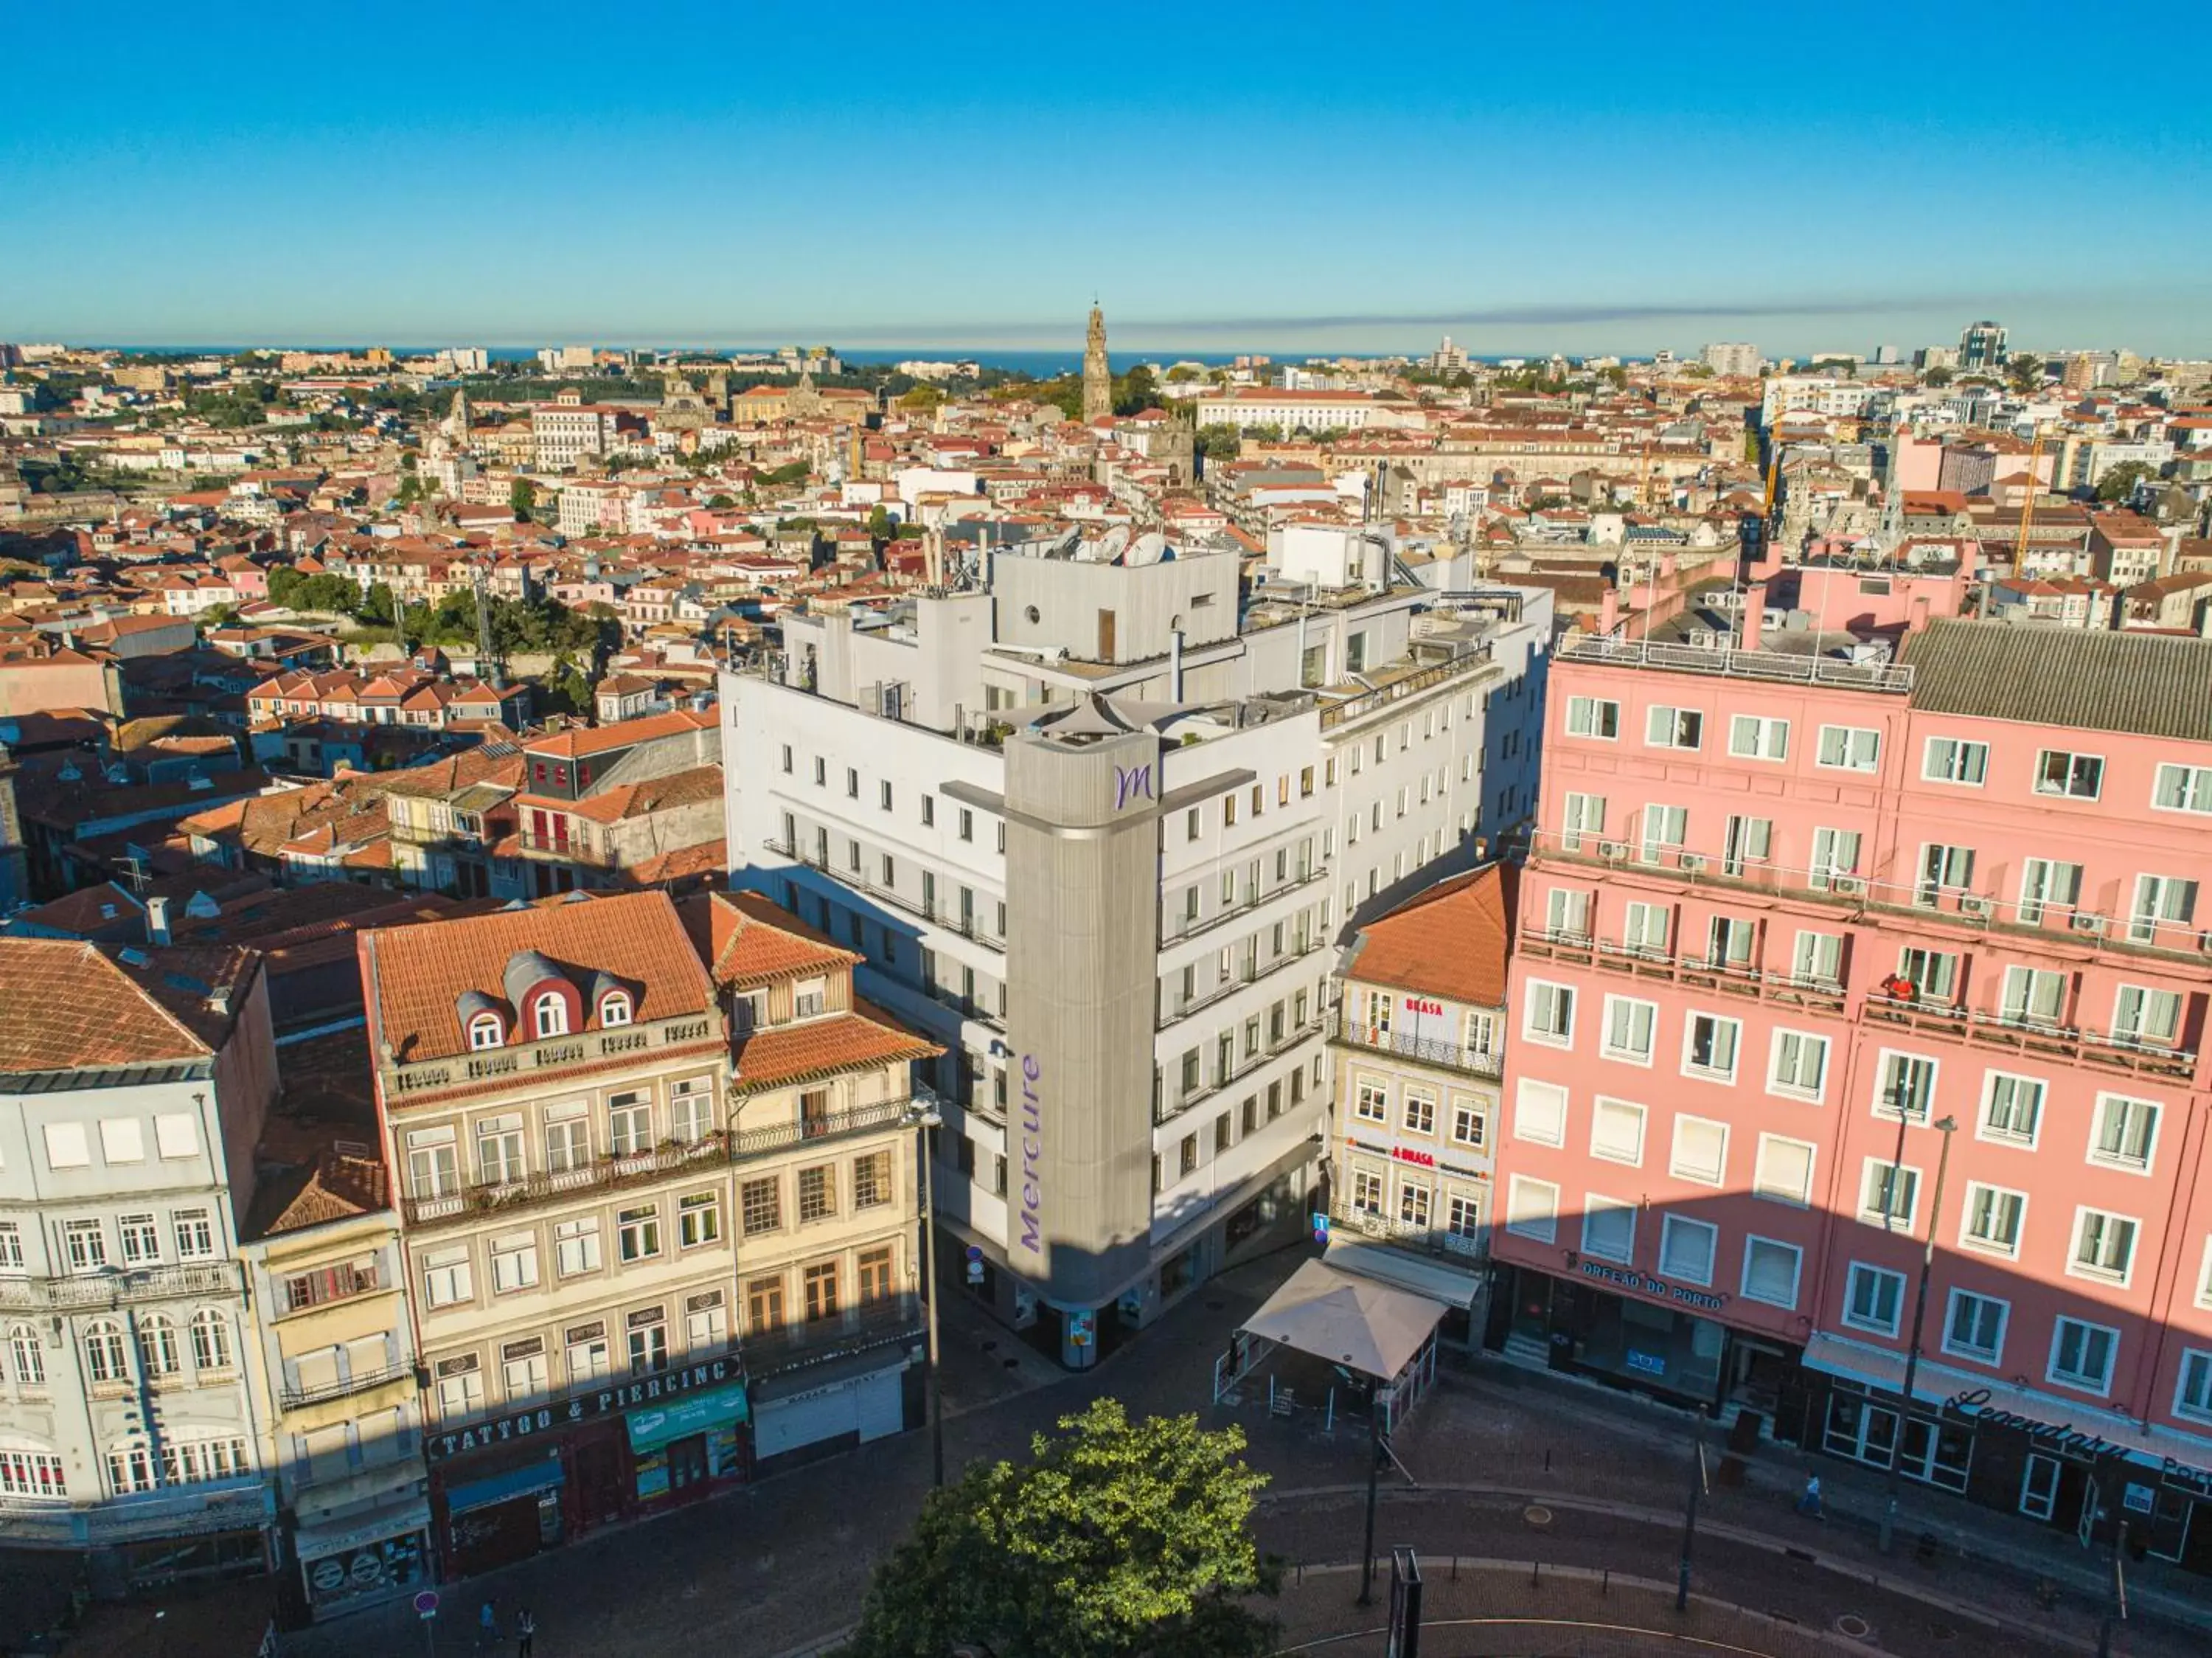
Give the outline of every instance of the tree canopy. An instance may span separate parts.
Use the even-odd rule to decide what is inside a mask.
[[[2114,503],[2124,501],[2132,495],[2137,484],[2142,480],[2157,476],[2157,469],[2145,462],[2130,460],[2118,463],[2105,472],[2099,481],[2095,493],[2100,502]]]
[[[1276,1591],[1280,1571],[1258,1552],[1249,1527],[1256,1494],[1267,1478],[1244,1464],[1241,1429],[1203,1430],[1194,1415],[1130,1421],[1119,1401],[1103,1399],[1035,1438],[1030,1463],[972,1464],[957,1484],[931,1494],[912,1533],[877,1570],[846,1658],[940,1658],[957,1643],[981,1643],[998,1658],[1261,1658],[1273,1649],[1277,1624],[1243,1605],[1243,1596]]]

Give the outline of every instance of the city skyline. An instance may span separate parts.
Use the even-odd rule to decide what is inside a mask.
[[[1554,20],[1505,15],[1417,70],[1330,88],[1312,70],[1340,29],[1319,10],[1277,13],[1264,33],[1227,13],[1193,20],[1168,52],[1138,32],[1017,15],[977,40],[891,36],[881,63],[836,55],[871,39],[871,15],[724,19],[679,4],[659,18],[691,60],[731,62],[732,89],[702,94],[643,72],[600,77],[571,97],[506,65],[523,41],[590,38],[581,13],[481,8],[441,27],[446,71],[381,76],[361,89],[286,66],[339,62],[355,38],[294,14],[242,12],[213,30],[131,5],[103,54],[100,123],[40,123],[0,139],[14,190],[0,223],[56,251],[0,278],[9,332],[128,344],[350,338],[456,340],[833,338],[854,344],[1042,347],[1071,339],[1094,292],[1105,300],[1120,350],[1415,350],[1449,331],[1473,351],[1641,352],[1747,337],[1778,353],[1944,341],[1973,315],[2002,315],[2023,343],[2185,356],[2209,351],[2212,119],[2184,101],[2051,111],[2027,76],[1929,86],[1922,72],[1960,49],[1939,21],[1896,18],[1879,34],[1745,10],[1702,21],[1692,64],[1674,20],[1604,5],[1577,33],[1572,70],[1553,70]],[[2122,262],[2099,227],[2130,192],[2154,192],[2164,208],[2157,235],[2132,235]],[[1443,13],[1412,6],[1376,21],[1387,40],[1459,38]],[[26,62],[69,48],[52,23],[26,21]],[[2201,23],[2166,16],[2157,31],[2171,49]],[[235,92],[241,64],[258,71],[250,101]]]

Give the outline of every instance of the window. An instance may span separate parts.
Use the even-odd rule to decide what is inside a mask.
[[[817,1017],[826,1012],[827,995],[827,982],[825,978],[816,978],[798,982],[793,988],[793,1018],[804,1019]]]
[[[1703,714],[1698,710],[1655,705],[1647,710],[1646,743],[1649,747],[1669,749],[1696,750],[1701,748]]]
[[[1480,1203],[1473,1195],[1454,1193],[1449,1198],[1445,1230],[1450,1238],[1474,1240],[1480,1236]]]
[[[204,1309],[192,1315],[190,1328],[195,1367],[200,1372],[228,1370],[234,1363],[230,1327],[221,1313],[211,1309]]]
[[[434,1309],[471,1301],[473,1294],[470,1247],[465,1245],[425,1253],[422,1259],[426,1305]]]
[[[90,1273],[103,1271],[109,1263],[104,1225],[97,1220],[67,1221],[64,1226],[64,1247],[70,1271],[74,1273]]]
[[[43,1343],[37,1332],[28,1325],[19,1324],[10,1327],[8,1333],[8,1344],[14,1376],[20,1386],[32,1387],[45,1386],[46,1375]]]
[[[2192,923],[2197,896],[2197,882],[2176,877],[2145,875],[2137,877],[2130,913],[2129,936],[2132,942],[2164,943],[2175,948],[2188,941],[2174,936],[2177,932],[2185,933]]]
[[[1595,1100],[1592,1120],[1591,1155],[1607,1161],[1633,1166],[1641,1166],[1646,1115],[1644,1106],[1601,1096]]]
[[[11,1448],[0,1448],[0,1496],[65,1501],[67,1495],[64,1463],[58,1456],[47,1453]]]
[[[582,1100],[545,1107],[545,1167],[554,1174],[566,1174],[584,1167],[592,1161],[592,1135]]]
[[[972,811],[963,806],[957,814],[957,838],[963,842],[973,842],[974,818]]]
[[[1583,1249],[1586,1254],[1624,1264],[1633,1258],[1636,1205],[1595,1194],[1585,1195],[1583,1220]]]
[[[471,1354],[441,1361],[437,1366],[439,1406],[441,1419],[451,1421],[475,1415],[483,1409],[485,1394],[477,1356]]]
[[[798,1219],[803,1224],[830,1217],[836,1214],[836,1168],[834,1165],[825,1164],[800,1169],[798,1175]]]
[[[1799,980],[1820,985],[1840,984],[1842,946],[1841,936],[1810,931],[1799,931],[1795,937],[1792,957],[1792,972]]]
[[[807,1265],[802,1271],[805,1316],[810,1323],[836,1317],[840,1310],[839,1265],[835,1261]]]
[[[1985,1076],[1981,1137],[2033,1148],[2036,1141],[2046,1087],[2040,1079],[1990,1070]]]
[[[599,1011],[599,1024],[604,1027],[615,1027],[630,1025],[633,1019],[633,1003],[627,991],[613,991],[601,997]]]
[[[1848,1270],[1843,1323],[1853,1327],[1891,1337],[1898,1334],[1905,1278],[1900,1273],[1854,1262]]]
[[[1662,1220],[1658,1271],[1664,1277],[1698,1285],[1708,1285],[1712,1282],[1719,1229],[1714,1224],[1676,1214],[1668,1214]]]
[[[1524,1033],[1529,1039],[1552,1045],[1571,1045],[1573,1034],[1575,991],[1566,985],[1532,980],[1528,983]]]
[[[2056,1320],[2046,1380],[2102,1395],[2108,1390],[2114,1367],[2119,1335],[2116,1330],[2063,1315]]]
[[[1632,900],[1625,907],[1621,941],[1624,949],[1633,954],[1663,958],[1667,952],[1670,916],[1668,907],[1660,904]]]
[[[1937,1062],[1931,1058],[1885,1050],[1874,1102],[1875,1115],[1893,1119],[1901,1117],[1917,1122],[1929,1121],[1936,1079]]]
[[[1858,865],[1862,840],[1859,832],[1818,826],[1814,831],[1808,884],[1814,891],[1834,890],[1838,878],[1854,875]]]
[[[154,1314],[137,1322],[137,1335],[140,1365],[146,1375],[158,1377],[176,1375],[182,1371],[182,1360],[174,1323],[164,1314]]]
[[[1769,1091],[1790,1097],[1817,1102],[1822,1100],[1829,1044],[1826,1037],[1779,1028],[1772,1035]]]
[[[1517,1083],[1513,1136],[1522,1142],[1554,1147],[1564,1146],[1568,1091],[1562,1086],[1522,1077]]]
[[[1686,1072],[1716,1080],[1734,1082],[1742,1029],[1740,1020],[1701,1013],[1692,1013],[1687,1021],[1684,1068]]]
[[[2001,1000],[2001,1018],[2010,1023],[2053,1025],[2064,1020],[2067,985],[2066,975],[2054,971],[2014,966],[2006,969]]]
[[[626,1092],[612,1095],[609,1100],[610,1135],[610,1154],[618,1156],[642,1154],[653,1149],[650,1100],[638,1092]]]
[[[1566,731],[1571,736],[1596,738],[1608,741],[1618,738],[1620,707],[1617,702],[1577,695],[1567,699]]]
[[[2019,1192],[1978,1182],[1967,1183],[1960,1240],[1962,1246],[2008,1257],[2017,1255],[2023,1227],[2026,1196]]]
[[[2115,1039],[2123,1043],[2171,1046],[2179,1038],[2182,1000],[2177,992],[2124,984],[2120,987],[2116,998],[2113,1032]]]
[[[526,1177],[521,1114],[507,1113],[479,1120],[476,1129],[477,1153],[479,1183],[491,1186],[501,1186],[522,1180]]]
[[[1806,1142],[1762,1133],[1758,1143],[1753,1184],[1755,1195],[1799,1206],[1808,1205],[1811,1199],[1816,1148]]]
[[[1370,1078],[1356,1078],[1354,1111],[1358,1119],[1383,1125],[1388,1119],[1388,1091],[1386,1086]]]
[[[2024,863],[2018,917],[2024,925],[2039,925],[2048,907],[2073,908],[2078,902],[2083,872],[2081,865],[2038,858],[2029,858]]]
[[[1831,725],[1820,727],[1816,765],[1870,773],[1877,769],[1880,748],[1880,733],[1877,729]]]
[[[2212,1352],[2197,1349],[2185,1349],[2181,1359],[2173,1411],[2177,1416],[2197,1421],[2212,1421]],[[0,1491],[6,1489],[4,1480],[0,1480]]]
[[[494,1294],[507,1294],[535,1288],[540,1281],[536,1234],[527,1232],[494,1237],[489,1247]]]
[[[1655,865],[1663,863],[1669,853],[1679,854],[1686,841],[1686,810],[1678,806],[1651,804],[1643,808],[1638,857],[1643,863]]]
[[[1978,786],[1984,781],[1988,752],[1987,743],[1946,737],[1932,737],[1927,740],[1923,758],[1923,776],[1925,780]]]
[[[1516,1174],[1511,1179],[1508,1201],[1507,1230],[1514,1234],[1548,1244],[1555,1242],[1559,1188],[1553,1184]]]
[[[2130,1273],[2138,1223],[2133,1219],[2086,1207],[2077,1208],[2074,1246],[2069,1271],[2075,1275],[2097,1277],[2124,1285]]]
[[[1371,1169],[1359,1168],[1353,1171],[1352,1207],[1356,1213],[1378,1216],[1382,1215],[1384,1192],[1384,1179],[1381,1173]]]
[[[44,1137],[49,1167],[55,1170],[88,1167],[91,1161],[87,1126],[82,1123],[58,1122],[44,1125]]]
[[[634,1375],[656,1373],[666,1369],[668,1363],[668,1347],[664,1308],[656,1307],[629,1314],[626,1321],[627,1343],[629,1373]]]
[[[858,1299],[863,1306],[889,1300],[893,1293],[893,1249],[888,1245],[861,1251],[856,1258]]]
[[[1610,995],[1606,998],[1604,1034],[1601,1049],[1606,1057],[1644,1064],[1650,1064],[1657,1009],[1656,1003]]]
[[[1786,1308],[1796,1307],[1802,1251],[1790,1244],[1755,1235],[1747,1235],[1740,1290],[1746,1298]]]
[[[1996,1365],[2001,1362],[2005,1331],[2008,1317],[2008,1301],[1958,1289],[1950,1292],[1943,1327],[1942,1349],[1946,1353]]]
[[[710,1078],[686,1078],[675,1082],[671,1089],[672,1132],[674,1138],[688,1144],[696,1144],[705,1140],[714,1131],[714,1083]]]
[[[510,1402],[539,1399],[550,1391],[550,1364],[544,1338],[536,1338],[507,1344],[501,1348],[502,1381],[505,1398]]]
[[[660,1253],[658,1205],[646,1205],[620,1211],[617,1217],[618,1253],[621,1262],[629,1263],[657,1257]]]
[[[1687,1115],[1678,1115],[1674,1122],[1669,1168],[1674,1178],[1694,1183],[1716,1186],[1723,1184],[1729,1132],[1726,1124]]]
[[[2038,756],[2033,788],[2037,795],[2090,800],[2096,800],[2100,795],[2103,759],[2100,756],[2062,751],[2044,750]]]
[[[793,774],[794,767],[794,756],[792,746],[788,744],[781,745],[781,771],[787,775]]]
[[[1922,847],[1918,877],[1915,890],[1915,902],[1923,907],[1938,905],[1943,893],[1968,892],[1972,885],[1975,856],[1972,848],[1929,843]]]
[[[1859,1210],[1860,1218],[1871,1224],[1911,1232],[1913,1228],[1920,1171],[1917,1168],[1870,1157],[1865,1161]]]
[[[174,1211],[173,1224],[179,1259],[212,1258],[216,1252],[210,1212],[207,1209],[196,1208]]]
[[[856,1210],[875,1207],[891,1202],[894,1197],[892,1155],[887,1149],[856,1158],[854,1164],[854,1207]]]
[[[502,1045],[503,1032],[501,1021],[496,1014],[483,1013],[471,1017],[468,1029],[469,1047],[473,1051],[495,1050]]]
[[[103,1119],[99,1125],[104,1161],[110,1165],[138,1163],[144,1160],[143,1131],[139,1119]]]
[[[21,1232],[19,1223],[13,1222],[0,1222],[0,1273],[21,1273],[25,1265]]]
[[[536,1037],[545,1038],[567,1033],[568,1023],[567,1003],[558,992],[548,991],[536,997],[532,1003],[533,1028]]]
[[[112,1321],[98,1320],[88,1326],[82,1338],[88,1378],[94,1384],[117,1384],[131,1381],[122,1329]]]
[[[1954,953],[1907,947],[1900,950],[1898,976],[1903,982],[1896,999],[1950,1005],[1956,1002],[1960,958]]]
[[[1473,1148],[1481,1148],[1486,1142],[1485,1114],[1470,1099],[1455,1095],[1451,1137],[1455,1143]]]
[[[679,1247],[687,1249],[714,1242],[720,1238],[719,1198],[711,1192],[681,1197],[678,1203],[678,1232]]]
[[[1409,1086],[1404,1090],[1403,1125],[1407,1132],[1432,1137],[1435,1129],[1436,1100],[1434,1094]]]
[[[1585,837],[1601,838],[1604,835],[1607,805],[1605,796],[1569,791],[1564,796],[1560,838],[1562,849],[1570,852],[1583,850]]]
[[[1547,894],[1547,930],[1552,937],[1572,940],[1587,940],[1590,935],[1589,923],[1591,895],[1587,890],[1553,887]]]
[[[2113,1094],[2103,1094],[2100,1099],[2096,1127],[2089,1154],[2092,1161],[2139,1171],[2149,1168],[2160,1112],[2155,1103]]]
[[[1785,719],[1738,714],[1731,719],[1729,752],[1732,756],[1778,761],[1787,758],[1790,724]]]
[[[602,1259],[599,1217],[592,1216],[556,1222],[554,1230],[557,1273],[564,1278],[600,1270]]]
[[[109,1477],[114,1494],[122,1495],[154,1490],[156,1484],[149,1448],[143,1442],[133,1442],[111,1448],[107,1454]]]
[[[2157,769],[2152,803],[2156,808],[2197,813],[2212,813],[2212,766],[2193,766],[2163,763]]]
[[[1400,1190],[1399,1222],[1404,1227],[1419,1231],[1428,1228],[1431,1203],[1431,1189],[1425,1182],[1401,1178]]]

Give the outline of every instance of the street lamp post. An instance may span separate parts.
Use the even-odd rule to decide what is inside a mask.
[[[1364,1540],[1361,1569],[1361,1587],[1356,1603],[1364,1607],[1373,1603],[1372,1586],[1375,1557],[1375,1535],[1380,1466],[1382,1455],[1380,1418],[1383,1383],[1380,1377],[1372,1379],[1369,1393],[1370,1411],[1370,1453]]]
[[[1930,1215],[1919,1274],[1904,1377],[1899,1424],[1893,1439],[1887,1476],[1884,1508],[1879,1533],[1879,1548],[1887,1554],[1892,1545],[1898,1507],[1900,1453],[1905,1425],[1910,1420],[1920,1356],[1936,1240],[1952,1135],[1958,1126],[1954,1119],[1948,1116],[1933,1124],[1943,1137],[1932,1195]],[[1896,1183],[1893,1180],[1892,1200],[1893,1204]]]
[[[918,1158],[921,1166],[927,1368],[926,1387],[932,1440],[933,1486],[941,1489],[945,1483],[945,1460],[939,1359],[939,1284],[937,1281],[933,1193],[933,1159],[931,1154],[930,1131],[942,1125],[943,1118],[933,1104],[917,1104],[911,1117],[917,1133]]]

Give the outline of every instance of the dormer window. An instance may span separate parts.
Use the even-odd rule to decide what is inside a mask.
[[[549,991],[537,997],[532,1004],[532,1015],[535,1033],[539,1038],[566,1034],[568,1031],[568,1012],[565,1002],[558,993]]]
[[[610,991],[602,997],[599,1006],[599,1022],[603,1027],[626,1026],[632,1022],[634,1013],[632,1000],[627,991]]]
[[[495,1049],[502,1045],[504,1033],[500,1018],[495,1014],[485,1013],[477,1015],[470,1021],[468,1030],[469,1046],[473,1051]]]
[[[826,1010],[826,978],[817,978],[801,981],[795,984],[793,995],[793,1017],[800,1019],[820,1016]]]

